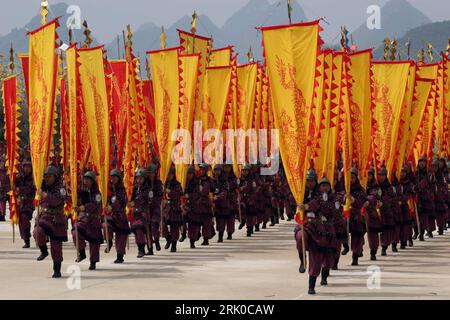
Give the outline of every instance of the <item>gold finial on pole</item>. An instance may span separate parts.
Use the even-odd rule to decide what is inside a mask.
[[[195,10],[192,16],[191,27],[191,32],[194,34],[196,34],[197,30],[197,20],[198,16]]]
[[[127,26],[127,36],[126,34],[127,40],[127,45],[131,48],[133,45],[133,35],[132,31],[131,26],[129,23]]]
[[[341,26],[341,38],[340,42],[341,46],[341,50],[346,51],[348,50],[348,29],[347,31],[346,26]]]
[[[166,47],[166,40],[167,38],[164,27],[163,25],[162,28],[160,38],[161,40],[160,45],[162,49],[165,49]]]
[[[47,18],[48,12],[49,12],[47,8],[48,8],[48,2],[46,1],[42,1],[41,4],[41,9],[40,13],[42,18],[41,17],[41,21],[42,25],[45,25],[47,22]]]
[[[384,52],[383,56],[384,60],[388,60],[388,57],[390,48],[390,44],[391,42],[389,38],[385,38],[384,41]]]
[[[14,58],[14,51],[12,43],[11,44],[10,51],[10,56],[9,61],[10,61],[8,66],[9,66],[11,76],[13,74],[14,74],[15,67]]]
[[[427,47],[428,47],[427,53],[428,52],[429,61],[431,64],[434,60],[433,51],[434,53],[433,47],[431,43],[429,43]]]
[[[292,4],[292,0],[287,0],[287,6],[288,12],[289,24],[292,24],[292,10],[293,12]]]
[[[251,45],[247,54],[248,60],[249,63],[253,63],[254,61],[254,57],[253,52],[251,47]]]
[[[147,56],[145,60],[145,65],[146,73],[149,81],[151,78],[151,73],[150,64],[148,56]]]
[[[90,35],[91,35],[91,32],[88,26],[88,24],[86,20],[83,22],[83,26],[85,29],[83,33],[85,36],[84,46],[88,48],[90,47],[90,45],[93,41]]]
[[[424,64],[425,60],[425,52],[423,48],[419,51],[418,56],[418,64],[420,65]]]
[[[394,38],[391,43],[391,54],[390,58],[393,62],[396,58],[396,56],[397,50],[396,48],[397,44],[398,44],[396,39]]]

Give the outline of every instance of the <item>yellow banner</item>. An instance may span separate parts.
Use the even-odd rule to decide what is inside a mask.
[[[180,101],[180,72],[179,68],[180,64],[178,48],[173,48],[148,52],[150,59],[153,78],[153,87],[155,106],[156,135],[158,143],[160,155],[160,178],[164,184],[166,180],[172,163],[172,153],[175,143],[171,137],[173,133],[178,127],[178,117]]]
[[[444,54],[443,59],[443,77],[444,81],[443,86],[444,90],[443,95],[443,107],[445,112],[443,122],[443,132],[442,141],[443,143],[441,152],[446,152],[447,157],[450,157],[450,144],[449,140],[450,138],[449,134],[450,124],[450,60]]]
[[[44,170],[47,164],[49,155],[54,113],[57,70],[57,57],[55,53],[56,29],[59,25],[56,19],[40,28],[29,33],[29,106],[30,143],[31,159],[33,167],[33,176],[37,190],[41,188],[43,178]]]
[[[375,123],[375,132],[373,137],[378,166],[385,165],[388,172],[389,179],[393,178],[393,166],[395,154],[395,146],[398,135],[400,123],[400,117],[406,92],[407,85],[410,66],[410,62],[373,62],[374,86],[375,107],[374,105],[373,115]]]
[[[238,105],[237,103],[238,119],[237,128],[248,130],[252,125],[252,120],[254,112],[255,103],[256,83],[258,69],[256,63],[253,63],[237,67],[237,93]]]
[[[285,171],[290,188],[298,205],[302,204],[304,199],[307,166],[311,151],[310,141],[309,137],[314,133],[314,125],[311,121],[312,104],[315,86],[317,55],[320,43],[319,33],[320,29],[319,20],[314,22],[262,28],[264,46],[267,71],[271,88],[271,99],[274,112],[275,127],[280,129],[279,137],[280,149]]]
[[[370,155],[371,145],[369,137],[371,136],[372,124],[371,96],[372,92],[371,87],[371,58],[372,54],[371,49],[351,54],[348,57],[350,61],[349,68],[349,74],[351,75],[352,81],[350,90],[352,99],[351,111],[352,117],[354,155],[356,158],[361,180],[361,184],[365,187],[367,186],[368,174],[371,162]]]
[[[78,100],[77,87],[78,89],[77,49],[75,45],[66,50],[66,55],[67,73],[68,91],[69,137],[69,163],[70,177],[69,181],[71,190],[78,190],[78,161],[77,134],[78,128],[77,124],[78,112]],[[77,204],[77,192],[71,192],[72,208],[74,208]],[[72,211],[73,217],[76,221],[76,211]]]
[[[103,55],[103,46],[93,48],[78,49],[79,61],[80,64],[79,69],[80,80],[88,127],[89,139],[91,143],[91,154],[93,162],[99,174],[99,187],[102,197],[102,202],[104,206],[107,202],[109,174],[110,166],[110,139],[111,135],[110,131],[109,112],[109,108],[108,104]]]
[[[188,130],[192,137],[194,114],[195,108],[199,69],[199,54],[193,54],[191,55],[182,55],[180,56],[182,72],[181,75],[181,94],[182,92],[181,100],[182,102],[179,117],[179,128]],[[181,184],[184,191],[186,184],[186,177],[188,165],[186,164],[178,164],[176,167],[176,173],[177,179]]]
[[[215,67],[228,66],[231,64],[232,56],[232,47],[230,46],[228,47],[211,50],[209,57],[209,66],[211,67]]]
[[[414,95],[411,108],[411,113],[409,131],[409,138],[407,142],[407,155],[410,159],[414,155],[415,165],[418,162],[419,154],[417,150],[413,154],[413,149],[415,149],[415,144],[417,139],[419,138],[418,135],[419,130],[430,94],[433,80],[416,78],[418,79],[415,82]]]
[[[353,121],[351,113],[355,111],[351,109],[350,84],[352,80],[349,75],[349,62],[347,56],[343,56],[342,73],[342,79],[341,83],[342,87],[341,92],[340,120],[340,125],[338,129],[339,131],[340,129],[342,154],[344,183],[346,192],[350,194],[351,184],[351,169],[353,165],[354,137],[353,127],[358,125],[357,121]],[[344,213],[345,215],[350,213],[350,200],[347,198],[344,208]]]

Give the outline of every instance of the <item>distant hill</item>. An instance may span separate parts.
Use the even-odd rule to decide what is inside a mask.
[[[0,37],[0,53],[7,57],[12,43],[16,53],[28,53],[29,40],[27,33],[41,26],[41,17],[39,14],[34,17],[24,27],[11,30],[11,32],[5,35]],[[60,22],[61,26],[57,30],[60,41],[67,43],[69,42],[68,31],[65,22],[69,16],[66,12],[68,7],[67,3],[58,3],[51,6],[51,14],[47,15],[47,20],[50,21],[56,17],[61,16]],[[74,30],[73,39],[80,41],[84,40],[83,30]],[[92,45],[97,45],[97,42],[93,36],[94,41]]]
[[[399,38],[405,35],[410,30],[425,24],[433,22],[420,11],[414,7],[406,0],[392,0],[385,4],[381,9],[381,30],[369,30],[365,23],[362,25],[352,33],[354,43],[361,49],[368,48],[377,48],[386,37],[393,38]]]
[[[426,52],[428,43],[432,44],[435,51],[435,59],[439,59],[439,55],[441,51],[445,52],[450,36],[450,21],[440,22],[432,23],[420,26],[409,31],[402,37],[398,40],[401,56],[405,59],[407,54],[405,46],[409,39],[411,46],[410,51],[411,59],[417,60],[418,51],[423,48]],[[378,59],[382,59],[383,53],[383,44],[374,51],[374,58]]]

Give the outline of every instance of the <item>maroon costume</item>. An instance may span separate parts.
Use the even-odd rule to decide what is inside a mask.
[[[33,176],[31,170],[30,170],[29,174],[25,174],[24,167],[26,165],[31,167],[31,162],[24,162],[23,166],[20,171],[16,178],[16,184],[15,184],[17,192],[19,216],[19,228],[21,237],[25,243],[25,247],[29,248],[31,234],[30,232],[31,226],[31,222],[35,208],[33,202],[35,197],[36,189],[34,183]]]
[[[149,222],[149,196],[151,195],[148,184],[145,181],[143,185],[139,186],[135,180],[135,185],[133,189],[132,198],[131,200],[134,204],[133,208],[134,220],[131,229],[135,236],[135,240],[138,247],[139,253],[138,257],[142,257],[145,253],[145,246],[147,243],[147,237],[149,232],[148,228]]]
[[[9,201],[9,196],[8,194],[10,190],[10,183],[9,178],[7,174],[7,171],[3,162],[1,162],[0,167],[0,221],[5,221],[6,209],[6,202]]]
[[[173,180],[167,180],[165,187],[165,198],[163,201],[163,235],[167,241],[166,249],[168,249],[170,245],[172,245],[171,252],[176,252],[176,246],[180,236],[180,228],[182,224],[182,214],[181,205],[180,201],[182,193],[182,188],[180,183],[175,179],[175,174],[173,170]]]

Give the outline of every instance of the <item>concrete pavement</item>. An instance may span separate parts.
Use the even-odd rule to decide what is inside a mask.
[[[114,249],[108,254],[103,253],[104,245],[101,250],[101,260],[96,271],[88,271],[89,262],[85,260],[80,264],[74,263],[76,255],[72,241],[64,245],[63,279],[52,279],[52,262],[50,257],[41,263],[35,260],[40,253],[32,241],[32,249],[23,249],[16,229],[16,242],[12,244],[12,232],[10,223],[0,222],[0,299],[198,299],[202,300],[221,299],[300,299],[450,299],[450,232],[422,242],[416,241],[414,247],[395,253],[388,251],[388,257],[379,257],[375,264],[368,260],[368,247],[358,267],[351,267],[351,254],[341,258],[340,271],[332,271],[327,287],[321,287],[318,278],[315,296],[307,296],[308,275],[298,273],[298,257],[293,236],[294,223],[284,221],[280,225],[263,230],[251,238],[246,238],[244,230],[238,231],[233,240],[218,244],[214,238],[208,248],[199,246],[193,250],[188,248],[188,240],[180,244],[177,253],[173,254],[163,249],[154,256],[147,256],[143,259],[136,259],[137,252],[133,237],[130,238],[130,251],[125,257],[125,264],[114,265],[115,255]]]

